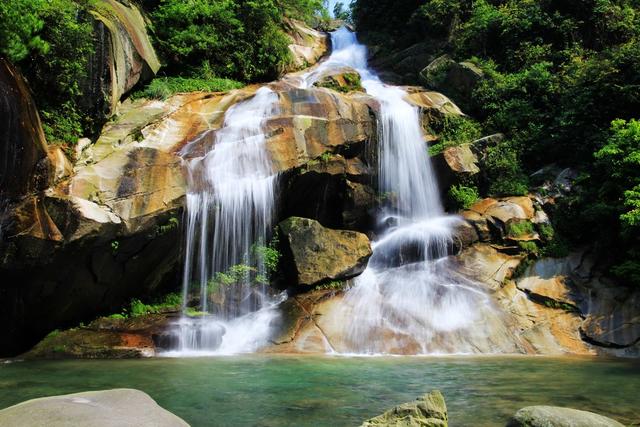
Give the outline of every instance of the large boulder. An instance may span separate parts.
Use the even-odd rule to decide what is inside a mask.
[[[610,418],[595,413],[568,408],[549,406],[530,406],[519,410],[507,424],[507,427],[578,427],[582,426],[587,427],[622,427],[622,424]]]
[[[114,114],[121,98],[138,84],[150,80],[160,68],[160,63],[152,46],[143,14],[135,2],[112,0],[98,0],[89,3],[88,10],[95,20],[94,29],[96,44],[94,57],[92,61],[82,103],[85,109],[98,118],[107,118]]]
[[[298,285],[311,286],[330,281],[348,279],[361,273],[366,266],[367,261],[372,253],[370,242],[366,235],[354,231],[334,230],[323,227],[319,222],[307,218],[292,217],[280,223],[279,228],[284,245],[288,263],[286,269]]]
[[[63,331],[53,331],[32,349],[20,357],[24,359],[109,359],[138,358],[157,356],[160,347],[166,344],[166,333],[172,321],[176,321],[180,316],[179,306],[165,309],[160,313],[153,313],[126,318],[122,316],[102,317],[85,326],[78,327]]]
[[[327,34],[310,28],[302,22],[291,19],[285,19],[285,31],[291,42],[288,47],[292,55],[293,61],[286,71],[292,71],[304,69],[315,64],[326,54],[329,49],[329,38]]]
[[[443,427],[448,426],[448,418],[446,405],[443,397],[440,391],[436,390],[424,395],[413,402],[402,404],[388,411],[381,415],[364,422],[361,427]]]
[[[432,161],[438,180],[440,187],[445,192],[453,185],[462,182],[467,182],[480,172],[478,156],[473,152],[471,143],[466,143],[457,146],[447,147],[440,153],[432,157]]]
[[[109,427],[124,426],[151,427],[189,427],[186,422],[158,405],[151,397],[142,391],[131,389],[115,389],[103,391],[95,391],[48,397],[30,400],[10,407],[0,411],[0,425],[31,427],[48,426],[52,427],[77,426]]]
[[[442,92],[455,100],[466,108],[468,108],[472,105],[473,92],[478,85],[484,78],[484,74],[482,70],[474,64],[470,62],[463,62],[459,63],[453,60],[448,55],[444,55],[437,58],[433,61],[420,72],[420,77],[423,83],[430,88]]]
[[[349,67],[344,67],[340,68],[325,71],[318,75],[314,84],[314,86],[327,88],[340,92],[347,93],[355,91],[364,91],[361,85],[361,78],[359,73],[355,70]]]

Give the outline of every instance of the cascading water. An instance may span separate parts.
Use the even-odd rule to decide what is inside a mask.
[[[355,34],[343,27],[332,34],[334,53],[314,71],[304,76],[302,86],[309,86],[326,70],[348,66],[360,72],[364,89],[380,102],[378,150],[379,174],[379,192],[389,195],[390,203],[382,209],[379,220],[382,235],[373,245],[373,255],[366,270],[346,293],[339,316],[346,318],[342,351],[356,353],[410,353],[414,354],[490,352],[496,349],[488,331],[502,328],[499,313],[493,310],[489,297],[476,283],[457,272],[447,255],[453,242],[453,228],[461,220],[454,216],[445,216],[422,131],[419,110],[404,100],[408,93],[397,87],[387,86],[368,68],[366,48],[357,42]]]
[[[278,95],[266,87],[258,90],[252,98],[231,107],[226,114],[223,127],[216,131],[205,134],[185,147],[183,154],[187,156],[193,146],[203,146],[203,138],[213,139],[208,152],[188,161],[187,230],[183,288],[184,314],[172,330],[173,351],[169,354],[183,355],[208,353],[215,354],[230,354],[255,351],[267,342],[272,324],[278,314],[276,306],[279,300],[268,295],[264,262],[256,246],[267,242],[272,225],[277,177],[266,149],[265,120],[277,113]]]

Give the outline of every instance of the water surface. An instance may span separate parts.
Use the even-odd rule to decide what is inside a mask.
[[[433,389],[440,389],[445,396],[452,426],[500,426],[520,407],[537,404],[562,405],[593,411],[613,417],[626,424],[640,423],[640,362],[631,360],[615,360],[533,357],[410,357],[380,358],[312,357],[251,355],[253,356],[192,359],[159,359],[137,360],[22,362],[0,364],[0,409],[27,399],[50,395],[123,387],[140,389],[152,396],[159,404],[183,418],[193,426],[355,426],[397,404],[411,400]]]

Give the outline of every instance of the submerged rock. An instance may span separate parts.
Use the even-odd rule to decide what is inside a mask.
[[[549,406],[530,406],[519,410],[507,424],[507,427],[622,427],[622,424],[610,418],[590,412],[568,408]]]
[[[360,427],[373,427],[377,426],[384,427],[448,427],[448,418],[446,405],[443,397],[440,391],[436,390],[425,395],[413,402],[402,404],[388,411],[381,415],[364,422]]]
[[[298,285],[313,285],[323,282],[334,280],[344,280],[360,274],[366,266],[367,261],[372,253],[370,242],[366,235],[354,231],[334,230],[323,227],[319,222],[307,218],[292,217],[280,223],[279,227],[285,246],[285,255],[289,256],[287,269]]]
[[[131,389],[115,389],[103,391],[94,391],[34,399],[0,410],[0,425],[11,426],[36,427],[43,426],[53,427],[76,426],[109,427],[124,426],[151,427],[189,427],[187,423],[175,415],[159,406],[151,397],[142,391]]]

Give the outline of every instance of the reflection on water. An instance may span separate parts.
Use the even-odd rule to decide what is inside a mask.
[[[628,424],[640,422],[640,362],[629,360],[559,359],[539,357],[495,357],[395,358],[293,357],[254,356],[200,359],[158,359],[130,361],[87,361],[0,363],[0,409],[27,399],[49,395],[121,387],[137,388],[148,393],[162,405],[195,426],[353,426],[399,403],[412,400],[425,392],[438,388],[445,394],[452,426],[500,426],[520,407],[536,404],[562,405],[598,412]]]

